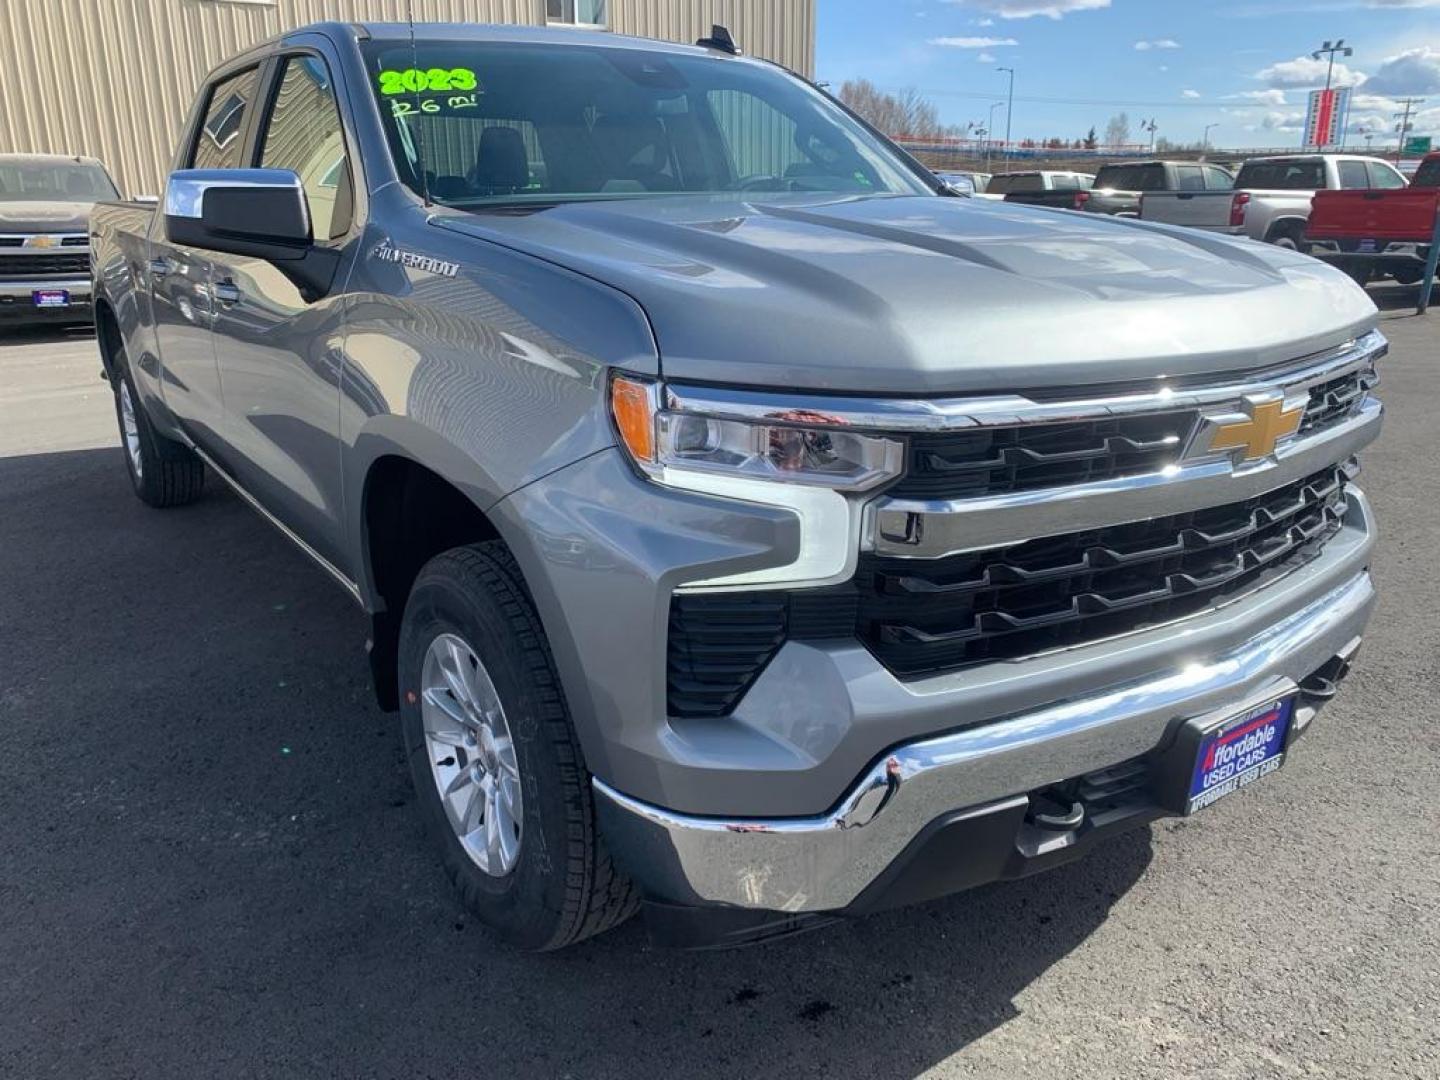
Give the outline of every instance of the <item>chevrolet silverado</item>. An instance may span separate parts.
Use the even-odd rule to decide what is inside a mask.
[[[89,322],[91,315],[90,258],[88,216],[95,202],[119,197],[115,187],[99,161],[90,158],[32,154],[0,154],[0,324],[34,325],[41,322]]]
[[[1293,252],[1136,223],[952,196],[935,177],[805,80],[740,52],[722,27],[694,46],[546,28],[321,24],[285,34],[227,62],[209,77],[184,126],[161,207],[109,204],[94,215],[98,339],[134,492],[154,508],[194,501],[213,474],[279,528],[369,614],[369,661],[380,705],[396,710],[426,832],[466,903],[507,941],[552,949],[611,927],[642,906],[659,939],[693,944],[747,942],[1048,868],[1164,815],[1189,815],[1274,777],[1350,669],[1372,606],[1373,515],[1356,479],[1356,455],[1379,431],[1375,365],[1386,349],[1373,303],[1341,272]]]
[[[1243,164],[1236,175],[1233,191],[1148,193],[1141,200],[1140,216],[1142,220],[1241,235],[1296,250],[1301,247],[1314,193],[1320,190],[1343,190],[1404,188],[1406,179],[1389,163],[1377,158],[1332,154],[1313,154],[1251,159]]]

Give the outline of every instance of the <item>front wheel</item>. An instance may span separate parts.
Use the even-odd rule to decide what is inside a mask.
[[[167,508],[191,503],[203,493],[205,474],[203,462],[190,448],[159,433],[146,415],[123,352],[116,360],[113,370],[116,411],[127,472],[136,495],[149,506]]]
[[[629,882],[614,868],[597,831],[589,777],[544,634],[515,563],[502,543],[491,542],[453,549],[434,558],[420,571],[406,606],[400,633],[399,667],[403,737],[421,814],[455,888],[478,918],[508,942],[529,950],[555,949],[616,926],[635,911],[639,902]]]

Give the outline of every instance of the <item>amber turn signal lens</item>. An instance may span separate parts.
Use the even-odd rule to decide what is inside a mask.
[[[638,462],[649,464],[656,460],[655,441],[655,420],[651,390],[648,384],[618,375],[611,381],[611,410],[620,436],[630,454]]]

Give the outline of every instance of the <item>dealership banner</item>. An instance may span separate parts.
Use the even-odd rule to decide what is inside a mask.
[[[1310,92],[1305,128],[1305,146],[1323,147],[1343,144],[1351,92],[1350,87],[1325,90],[1318,90]]]

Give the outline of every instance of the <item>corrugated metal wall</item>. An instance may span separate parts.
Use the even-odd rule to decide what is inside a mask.
[[[0,152],[24,151],[87,154],[104,159],[125,195],[159,192],[180,125],[203,75],[218,62],[280,31],[320,20],[397,21],[406,17],[406,0],[0,0]],[[717,22],[729,26],[744,49],[809,75],[814,71],[815,0],[609,0],[611,30],[677,41],[693,41]],[[545,0],[409,0],[417,20],[543,23]]]

